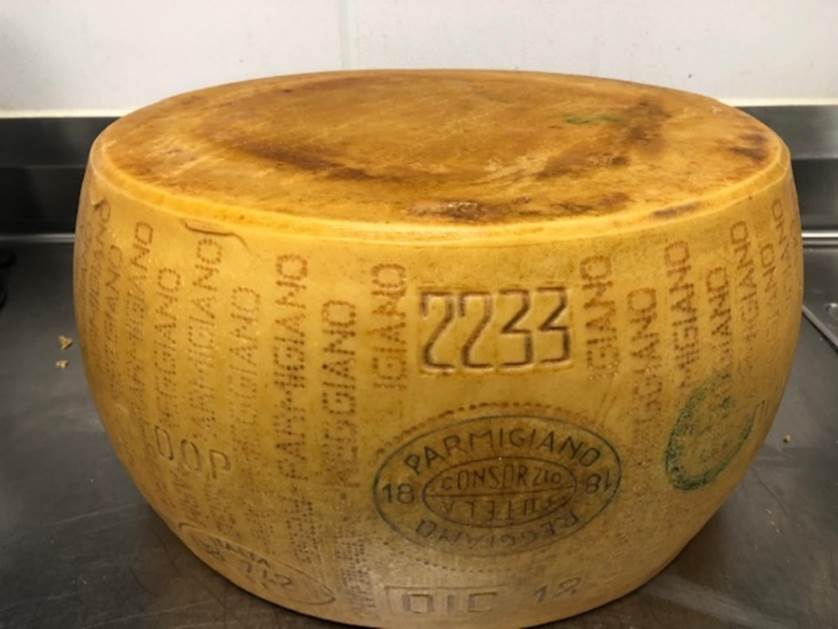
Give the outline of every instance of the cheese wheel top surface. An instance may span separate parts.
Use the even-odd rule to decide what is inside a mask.
[[[585,225],[610,228],[691,217],[726,205],[776,180],[788,169],[788,150],[772,131],[746,114],[708,98],[684,92],[626,82],[553,74],[483,71],[359,71],[286,76],[225,85],[176,96],[127,115],[103,132],[91,155],[94,168],[133,196],[175,211],[236,222],[407,233],[482,231],[525,226],[536,231]]]

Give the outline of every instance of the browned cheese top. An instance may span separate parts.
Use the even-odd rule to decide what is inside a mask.
[[[384,230],[470,229],[515,224],[578,223],[666,220],[719,207],[777,179],[787,171],[788,154],[780,139],[758,121],[715,100],[683,92],[624,82],[554,74],[484,71],[362,71],[286,76],[226,85],[177,96],[137,111],[116,122],[101,136],[93,152],[93,168],[135,196],[172,209],[247,223],[291,222]]]

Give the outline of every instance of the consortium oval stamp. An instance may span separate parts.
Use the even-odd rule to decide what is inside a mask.
[[[715,375],[703,383],[691,396],[677,418],[665,451],[664,462],[672,486],[682,490],[692,490],[700,488],[713,481],[727,466],[739,451],[750,434],[761,404],[751,407],[736,400],[732,394],[732,383],[730,374],[723,373]]]
[[[469,556],[492,556],[519,553],[543,547],[575,533],[602,511],[617,493],[621,474],[620,460],[615,448],[602,436],[562,418],[531,414],[523,411],[474,417],[414,437],[388,455],[375,476],[373,490],[377,512],[394,530],[412,542],[446,553]]]
[[[179,527],[182,532],[199,552],[199,556],[216,570],[242,583],[246,583],[253,592],[262,597],[279,603],[288,602],[310,605],[323,605],[333,602],[335,598],[331,590],[299,570],[271,558],[266,557],[242,545],[205,530],[183,522]]]

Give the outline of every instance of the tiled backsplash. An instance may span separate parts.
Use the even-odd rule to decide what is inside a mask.
[[[166,96],[206,85],[268,75],[347,68],[394,67],[470,67],[541,70],[615,77],[691,90],[740,103],[838,101],[838,77],[833,60],[838,57],[838,3],[833,0],[690,1],[621,0],[241,0],[237,2],[194,0],[146,0],[142,2],[115,2],[111,0],[0,1],[0,115],[120,113]]]

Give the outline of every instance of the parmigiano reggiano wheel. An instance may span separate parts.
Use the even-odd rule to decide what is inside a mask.
[[[638,587],[663,568],[721,505],[759,449],[780,401],[796,343],[801,299],[799,219],[787,148],[769,129],[745,114],[698,95],[617,81],[547,74],[477,71],[366,71],[281,77],[223,86],[181,95],[130,114],[105,130],[92,149],[78,217],[75,268],[76,311],[90,386],[113,445],[143,495],[178,536],[207,564],[257,596],[308,614],[361,625],[407,627],[532,625],[582,612]]]

